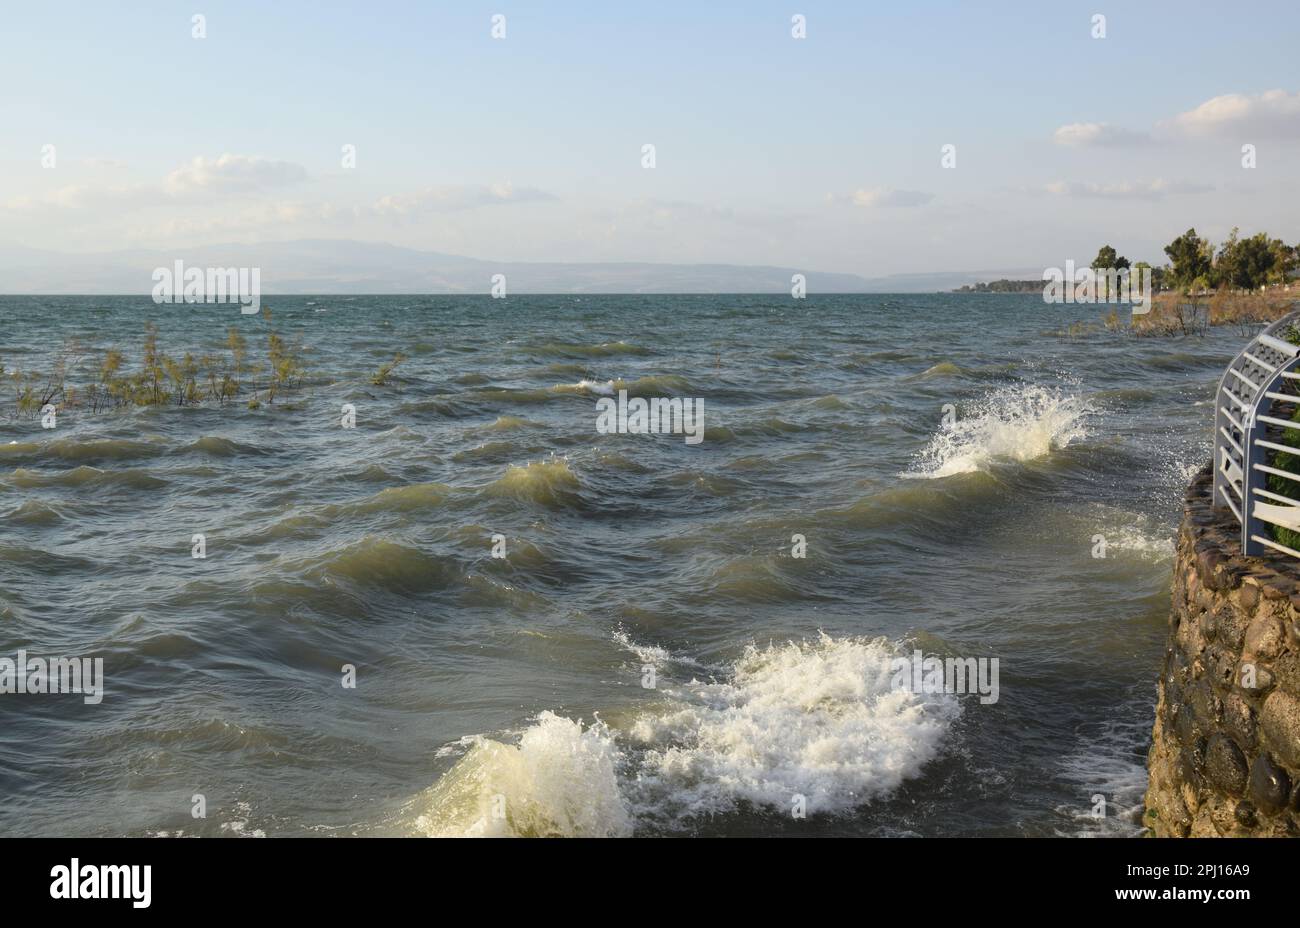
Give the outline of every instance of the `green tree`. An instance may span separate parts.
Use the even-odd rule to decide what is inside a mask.
[[[1095,271],[1104,271],[1113,269],[1117,271],[1130,268],[1130,261],[1125,257],[1119,256],[1113,247],[1108,244],[1102,247],[1090,266]],[[1101,294],[1102,298],[1109,298],[1109,279],[1103,274],[1099,274],[1098,278],[1105,281]]]
[[[1174,287],[1188,289],[1193,288],[1199,280],[1208,282],[1212,268],[1212,248],[1209,243],[1198,236],[1193,227],[1163,248],[1170,260],[1169,283]]]
[[[1234,228],[1227,241],[1223,243],[1216,257],[1213,278],[1216,284],[1234,289],[1253,290],[1265,285],[1272,274],[1274,263],[1277,258],[1273,243],[1264,232],[1244,239],[1240,239],[1238,229]]]
[[[1164,289],[1167,268],[1161,267],[1153,267],[1149,262],[1139,261],[1132,266],[1134,277],[1134,286],[1141,286],[1141,276],[1144,271],[1149,271],[1151,276],[1151,286],[1152,292],[1158,292]]]
[[[1286,245],[1281,239],[1273,239],[1270,243],[1270,250],[1273,255],[1273,262],[1268,277],[1267,283],[1274,285],[1286,284],[1294,272],[1300,268],[1300,247]]]

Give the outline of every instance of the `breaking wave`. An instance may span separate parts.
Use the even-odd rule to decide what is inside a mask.
[[[1025,462],[1040,458],[1086,436],[1086,419],[1095,411],[1084,399],[1035,385],[1017,385],[993,391],[977,403],[974,409],[945,423],[920,453],[912,468],[900,476],[934,478],[985,470],[999,460]]]
[[[514,744],[477,735],[450,747],[470,749],[437,784],[415,799],[414,831],[427,835],[615,836],[631,834],[641,824],[683,832],[699,817],[731,813],[745,805],[786,812],[795,794],[806,797],[808,814],[841,815],[894,791],[938,756],[961,710],[956,696],[918,693],[892,687],[894,648],[886,639],[833,638],[823,634],[816,640],[748,648],[723,674],[724,680],[660,686],[667,703],[634,718],[622,733],[597,720],[591,726],[544,711]],[[623,631],[615,639],[646,661],[663,668],[678,662],[665,649],[633,644]]]
[[[413,824],[417,834],[442,837],[613,837],[631,834],[633,821],[619,788],[616,770],[622,757],[607,727],[598,721],[590,726],[544,711],[513,745],[480,736],[464,739],[470,750],[439,782],[415,801],[420,811]]]
[[[534,461],[522,466],[510,466],[500,478],[485,489],[491,495],[510,497],[550,507],[557,507],[576,503],[580,482],[563,457],[554,457],[547,459]]]

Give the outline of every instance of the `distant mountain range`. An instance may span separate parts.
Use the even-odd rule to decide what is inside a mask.
[[[89,254],[68,254],[0,244],[0,294],[149,294],[154,270],[182,260],[189,267],[260,267],[264,294],[426,294],[489,293],[494,274],[506,274],[508,293],[789,293],[793,273],[805,274],[808,293],[900,292],[939,292],[976,281],[1026,275],[1024,271],[955,272],[896,275],[876,278],[787,267],[708,264],[498,262],[416,250],[387,244],[342,240],[302,240],[253,244],[229,244],[165,250],[127,250]]]

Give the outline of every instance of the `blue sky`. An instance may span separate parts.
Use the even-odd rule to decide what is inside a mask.
[[[649,260],[777,264],[875,275],[936,269],[1029,268],[1089,260],[1104,240],[1136,259],[1160,259],[1159,246],[1189,226],[1221,239],[1233,225],[1300,239],[1294,166],[1300,162],[1300,69],[1293,64],[1300,9],[1283,3],[895,3],[596,3],[208,2],[8,4],[0,28],[0,242],[74,252],[316,237],[351,238],[506,260]],[[791,38],[791,15],[807,18],[807,39]],[[1256,145],[1257,167],[1241,167],[1241,145]],[[491,16],[506,16],[506,39],[491,38]],[[956,145],[957,167],[939,166],[944,144]],[[656,167],[642,168],[641,145],[656,145]],[[344,144],[356,145],[356,168],[340,166]],[[193,14],[206,16],[206,38],[191,37]],[[1106,38],[1092,38],[1094,13],[1106,15]],[[44,145],[55,145],[55,167],[42,167]]]

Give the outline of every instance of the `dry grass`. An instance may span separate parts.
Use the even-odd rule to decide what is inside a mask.
[[[1210,293],[1192,295],[1174,292],[1157,294],[1150,313],[1134,317],[1132,329],[1134,335],[1184,335],[1203,334],[1207,326],[1238,325],[1245,331],[1260,324],[1272,321],[1289,312],[1300,303],[1300,287],[1245,292],[1223,289]]]

